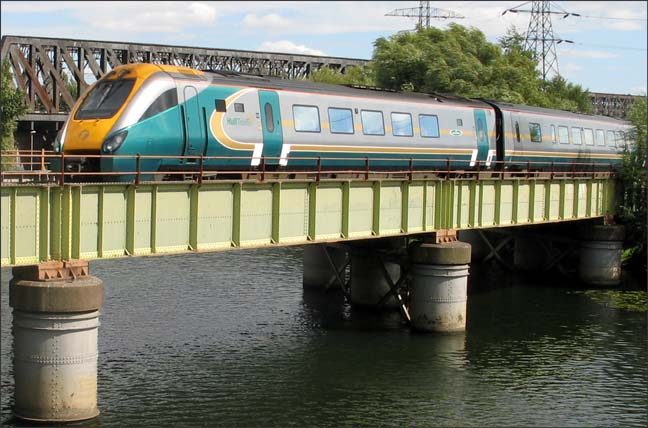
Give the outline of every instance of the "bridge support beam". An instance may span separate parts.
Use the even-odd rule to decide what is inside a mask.
[[[621,261],[622,245],[625,233],[624,227],[619,225],[595,225],[591,229],[584,231],[581,236],[582,239],[580,247],[579,262],[579,267],[578,271],[580,280],[586,283],[594,285],[619,285],[621,281]]]
[[[471,252],[471,246],[467,243],[458,241],[453,243],[440,244],[424,243],[414,249],[412,255],[410,310],[412,327],[417,331],[443,333],[464,331],[466,326],[467,282]]]
[[[10,284],[10,305],[13,309],[14,369],[14,415],[21,419],[43,422],[70,422],[91,419],[100,414],[97,405],[97,376],[99,309],[103,301],[102,281],[88,274],[88,264],[84,261],[49,262],[38,265],[13,268]]]
[[[333,246],[321,244],[312,244],[303,247],[303,287],[310,289],[318,289],[327,290],[330,288],[346,288],[346,269],[349,263],[347,253],[344,247],[340,246]]]
[[[542,242],[538,238],[516,237],[514,239],[513,266],[516,270],[541,272],[546,268],[548,264],[546,252],[542,245]]]
[[[482,262],[491,252],[491,251],[484,236],[484,232],[481,230],[461,230],[457,232],[457,240],[470,244],[471,248],[471,262]]]
[[[382,248],[353,247],[350,253],[351,260],[350,300],[353,305],[361,307],[378,307],[388,309],[396,309],[400,306],[398,301],[391,291],[401,277],[401,265],[390,257],[389,250]]]

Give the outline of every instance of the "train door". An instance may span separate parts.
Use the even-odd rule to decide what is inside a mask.
[[[477,147],[477,155],[476,159],[483,165],[487,159],[490,147],[489,144],[488,128],[485,111],[483,110],[474,110],[475,126],[476,137]]]
[[[191,86],[184,87],[184,95],[185,103],[184,107],[185,141],[185,146],[184,156],[201,156],[204,152],[205,136],[202,122],[200,114],[200,108],[198,100],[198,93],[195,87]],[[187,159],[186,162],[196,162],[197,159]]]
[[[263,147],[262,154],[267,159],[266,163],[275,165],[279,164],[279,158],[281,154],[283,142],[283,138],[281,124],[281,118],[279,106],[279,99],[277,91],[259,90],[259,97],[263,135]]]
[[[513,157],[512,159],[519,158],[522,154],[523,147],[521,131],[521,126],[522,126],[520,117],[519,113],[511,112],[511,141],[513,142],[512,147],[513,148],[512,153]]]

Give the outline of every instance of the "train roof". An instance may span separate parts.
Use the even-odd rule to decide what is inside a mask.
[[[302,91],[326,94],[335,94],[398,101],[434,101],[442,103],[480,108],[491,108],[486,102],[480,100],[464,98],[448,94],[434,93],[418,93],[400,92],[392,90],[374,87],[358,85],[339,85],[323,83],[318,83],[302,80],[290,80],[273,77],[221,71],[205,72],[205,76],[212,79],[212,83],[221,83],[260,87],[272,89]]]
[[[527,113],[534,113],[548,115],[559,115],[562,117],[582,120],[586,119],[609,122],[612,123],[617,124],[621,123],[629,125],[629,122],[619,119],[606,116],[571,112],[570,111],[553,109],[517,104],[508,103],[495,100],[485,99],[485,101],[496,106],[502,110],[513,111],[517,111]]]
[[[341,85],[322,83],[317,83],[305,80],[291,80],[274,77],[221,70],[201,71],[180,67],[161,66],[157,66],[174,77],[184,79],[207,79],[216,84],[221,84],[249,86],[272,89],[300,91],[327,94],[335,94],[359,97],[367,97],[377,99],[399,101],[434,101],[451,105],[488,109],[494,105],[502,110],[515,111],[548,115],[558,115],[562,117],[582,120],[587,119],[611,122],[609,123],[631,125],[626,121],[606,116],[577,113],[561,110],[510,103],[489,99],[470,99],[444,93],[399,92],[394,90],[360,85]]]

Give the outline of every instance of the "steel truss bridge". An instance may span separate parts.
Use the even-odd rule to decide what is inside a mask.
[[[50,119],[56,120],[58,115],[67,113],[79,94],[84,92],[88,86],[118,65],[139,62],[183,66],[204,70],[222,70],[276,76],[291,79],[307,77],[312,71],[325,67],[343,71],[350,66],[361,66],[367,64],[368,60],[237,50],[98,41],[12,36],[2,36],[1,59],[9,58],[12,72],[20,89],[27,94],[30,112],[42,115],[54,115]]]
[[[116,42],[13,36],[2,36],[0,55],[2,60],[9,59],[12,73],[19,88],[26,93],[30,112],[22,118],[23,122],[30,121],[47,121],[62,122],[79,95],[83,93],[89,85],[118,65],[136,62],[179,65],[204,70],[222,70],[276,76],[291,79],[307,77],[312,71],[327,67],[344,72],[348,66],[365,66],[369,60],[359,59],[208,48]],[[595,113],[620,118],[625,118],[632,103],[638,97],[630,95],[590,93]]]

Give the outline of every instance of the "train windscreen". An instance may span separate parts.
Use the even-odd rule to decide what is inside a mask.
[[[79,120],[86,119],[97,119],[110,118],[118,111],[125,101],[133,88],[135,80],[131,79],[120,79],[118,80],[109,80],[98,82],[85,99],[75,114],[75,119]]]

